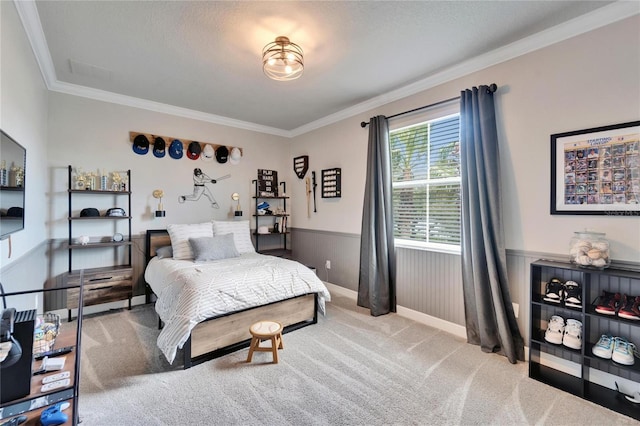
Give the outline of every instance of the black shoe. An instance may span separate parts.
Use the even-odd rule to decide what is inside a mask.
[[[546,287],[544,300],[550,302],[559,304],[562,301],[564,292],[565,290],[564,285],[558,278],[553,278],[547,283]]]
[[[564,302],[565,306],[575,308],[582,308],[582,299],[581,301],[582,293],[580,284],[574,281],[567,281],[564,285]]]

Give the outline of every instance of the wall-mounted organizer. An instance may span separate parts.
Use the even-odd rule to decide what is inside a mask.
[[[226,147],[230,159],[233,160],[233,156],[231,154],[235,148],[239,150],[240,156],[244,156],[243,148],[200,141],[195,141],[183,138],[139,132],[130,131],[129,134],[130,141],[133,145],[136,136],[141,135],[145,136],[149,142],[150,147],[148,151],[153,151],[153,146],[155,142],[156,138],[162,138],[165,142],[165,149],[169,149],[170,145],[175,139],[182,143],[183,152],[185,153],[184,157],[189,158],[186,154],[188,152],[189,146],[193,141],[200,145],[201,151],[203,154],[209,145],[213,150],[213,152],[217,152],[218,148],[222,147]],[[233,165],[233,161],[229,161],[231,162]]]
[[[322,175],[322,198],[341,198],[341,168],[332,168],[330,169],[325,169],[321,171]]]

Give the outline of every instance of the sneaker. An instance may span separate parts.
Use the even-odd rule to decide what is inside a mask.
[[[615,337],[613,345],[613,350],[611,358],[616,363],[629,366],[634,364],[634,353],[636,349],[635,345],[624,338],[619,337]]]
[[[640,320],[640,296],[629,296],[625,294],[622,298],[621,306],[618,312],[619,317],[631,320]]]
[[[550,343],[557,344],[562,344],[565,326],[564,320],[561,316],[553,315],[550,320],[548,326],[547,330],[545,332],[545,340]]]
[[[593,346],[592,351],[595,356],[605,359],[611,359],[613,350],[613,337],[610,335],[602,335],[597,343]]]
[[[543,300],[555,303],[560,303],[562,299],[564,291],[564,284],[560,280],[556,278],[552,278],[546,285],[545,296]]]
[[[564,285],[564,302],[565,306],[575,308],[582,308],[582,293],[580,284],[574,281],[567,281]]]
[[[606,315],[615,315],[620,306],[621,298],[620,293],[614,293],[608,292],[603,290],[602,295],[600,296],[596,305],[595,312]]]
[[[580,350],[582,346],[582,324],[580,321],[573,319],[567,319],[562,342],[564,346],[574,349]]]

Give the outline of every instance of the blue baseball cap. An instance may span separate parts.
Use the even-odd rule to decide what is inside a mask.
[[[183,145],[181,141],[176,139],[171,142],[171,143],[169,147],[169,155],[174,159],[181,159],[183,156]]]
[[[166,146],[164,139],[161,137],[156,137],[155,139],[153,151],[154,156],[158,158],[163,158],[166,154],[165,150]]]
[[[149,149],[149,142],[146,136],[142,134],[138,134],[134,139],[133,143],[133,147],[132,147],[134,152],[140,155],[144,155],[148,153]]]

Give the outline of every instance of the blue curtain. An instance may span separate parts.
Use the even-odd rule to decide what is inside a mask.
[[[388,125],[386,117],[382,116],[370,118],[369,129],[366,183],[365,188],[361,236],[359,281],[357,305],[370,309],[371,315],[377,316],[396,311],[395,266],[395,253],[393,231],[392,187],[391,162]]]
[[[461,168],[462,190],[462,268],[467,342],[481,346],[481,351],[503,353],[512,364],[524,359],[524,343],[517,326],[508,286],[502,214],[502,202],[500,186],[500,165],[494,101],[496,85],[475,87],[462,91],[460,108],[461,120]]]

